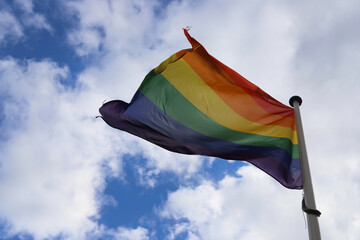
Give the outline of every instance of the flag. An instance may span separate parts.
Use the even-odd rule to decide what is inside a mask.
[[[128,132],[173,152],[209,156],[231,160],[241,160],[249,162],[274,178],[284,186],[291,189],[302,189],[302,182],[294,112],[293,108],[284,105],[270,96],[258,87],[210,55],[200,43],[189,35],[188,31],[184,28],[184,32],[193,48],[179,51],[148,73],[129,104],[120,100],[108,101],[99,110],[104,121],[112,127]]]

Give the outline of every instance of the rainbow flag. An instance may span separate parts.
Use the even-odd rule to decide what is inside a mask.
[[[240,75],[211,56],[200,43],[190,36],[186,29],[183,30],[193,48],[182,50],[168,58],[157,67],[148,73],[130,103],[116,100],[105,103],[99,110],[105,122],[115,128],[126,131],[173,152],[211,156],[231,160],[241,160],[249,162],[269,174],[287,188],[296,189],[302,189],[302,181],[294,113],[293,109],[279,102]]]

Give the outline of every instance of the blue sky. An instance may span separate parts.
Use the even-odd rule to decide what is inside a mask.
[[[197,0],[166,1],[162,0],[44,0],[2,0],[0,7],[0,239],[192,239],[252,239],[306,239],[307,232],[300,206],[302,192],[285,189],[268,175],[246,163],[196,156],[181,155],[169,152],[128,134],[111,128],[96,117],[103,100],[120,99],[129,101],[147,73],[170,55],[182,49],[190,47],[182,31],[183,27],[191,26],[191,34],[204,45],[211,54],[237,71],[277,99],[286,104],[291,96],[296,94],[302,96],[304,102],[301,108],[317,204],[323,215],[319,218],[323,239],[360,239],[360,233],[360,161],[359,99],[360,30],[358,29],[360,5],[357,1],[308,1],[294,2],[278,0],[273,1]]]

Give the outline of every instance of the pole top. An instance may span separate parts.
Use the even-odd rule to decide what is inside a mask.
[[[289,101],[290,105],[293,107],[294,107],[294,103],[295,101],[299,103],[299,107],[302,103],[302,101],[301,97],[294,95],[296,96],[292,96]]]

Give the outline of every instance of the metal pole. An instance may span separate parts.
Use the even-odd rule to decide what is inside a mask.
[[[301,118],[299,107],[302,103],[302,99],[298,96],[293,96],[289,101],[291,106],[294,107],[296,123],[299,150],[299,154],[301,166],[302,176],[304,195],[304,199],[306,207],[316,211],[316,207],[313,189],[309,165],[304,136]],[[318,216],[315,214],[307,212],[308,232],[310,240],[321,240],[320,227],[319,229]]]

